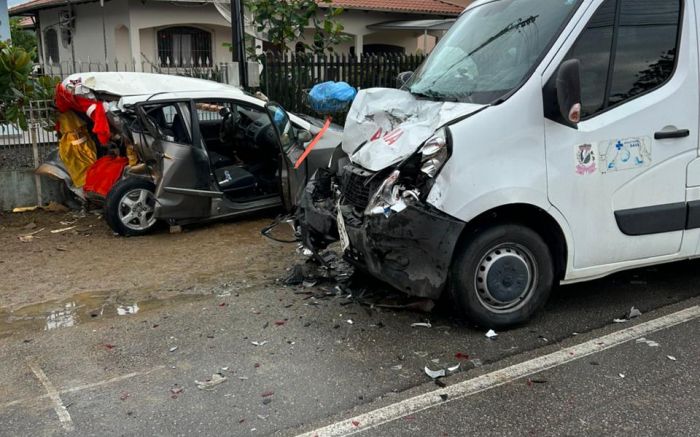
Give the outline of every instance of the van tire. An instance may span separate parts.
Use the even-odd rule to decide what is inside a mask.
[[[134,177],[128,177],[117,182],[107,195],[105,203],[105,217],[108,224],[115,233],[124,236],[138,236],[145,235],[152,231],[158,222],[154,217],[155,201],[155,185],[146,179]],[[134,218],[130,222],[126,222],[131,211],[135,214]],[[126,205],[131,202],[132,206]]]
[[[530,228],[516,224],[501,224],[477,230],[467,237],[457,249],[450,276],[449,291],[454,302],[468,320],[486,328],[501,329],[520,324],[530,319],[534,313],[542,307],[550,295],[554,282],[554,265],[550,249],[542,237]]]

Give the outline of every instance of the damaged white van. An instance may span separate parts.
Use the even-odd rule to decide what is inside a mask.
[[[320,171],[305,190],[297,216],[304,245],[317,252],[335,240],[341,240],[346,258],[387,283],[412,295],[435,298],[447,291],[467,318],[487,327],[503,327],[526,321],[546,300],[554,284],[589,280],[625,269],[696,257],[700,252],[700,160],[698,152],[699,94],[698,13],[695,2],[678,0],[480,0],[467,9],[421,67],[398,89],[361,90],[348,115],[341,150],[337,150],[328,170]]]

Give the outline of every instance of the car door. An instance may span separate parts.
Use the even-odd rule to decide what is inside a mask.
[[[220,196],[220,193],[210,190],[208,161],[205,150],[197,138],[193,138],[192,103],[188,101],[168,102],[146,102],[138,105],[138,114],[154,139],[153,147],[160,162],[161,177],[156,188],[156,217],[166,220],[173,219],[195,219],[209,217],[211,209],[211,198]]]
[[[554,80],[558,66],[565,60],[578,59],[581,65],[582,105],[582,120],[573,128],[550,114],[545,121],[545,138],[547,151],[548,193],[550,201],[566,218],[574,240],[574,270],[665,256],[671,258],[679,252],[687,223],[686,168],[697,155],[698,139],[698,95],[697,46],[692,2],[677,0],[596,0],[590,7],[581,32],[573,32],[545,74]]]
[[[295,128],[294,128],[286,111],[277,103],[272,102],[265,105],[266,109],[271,119],[278,137],[282,158],[280,162],[281,193],[285,208],[289,211],[293,210],[300,199],[307,180],[307,161],[299,162],[301,157],[305,153],[304,144],[300,141]]]

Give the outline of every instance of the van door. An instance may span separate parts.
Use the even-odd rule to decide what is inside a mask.
[[[200,141],[193,141],[191,101],[183,102],[147,102],[138,105],[138,112],[144,124],[154,140],[152,147],[160,163],[161,178],[156,188],[156,217],[165,220],[192,219],[209,217],[211,209],[211,199],[222,194],[210,191],[208,159]]]
[[[581,65],[582,105],[582,121],[573,129],[546,109],[545,136],[547,152],[548,192],[551,203],[566,217],[574,239],[574,270],[664,256],[671,258],[679,252],[687,223],[686,170],[690,162],[697,157],[698,137],[698,64],[693,2],[678,0],[598,0],[593,2],[577,31],[573,32],[545,74],[545,79],[555,80],[557,68],[564,60],[578,59]],[[552,99],[545,90],[546,107]],[[551,89],[551,81],[544,90]]]
[[[291,122],[287,113],[279,104],[273,102],[267,104],[266,108],[274,126],[279,139],[282,156],[280,162],[281,192],[284,205],[287,211],[292,211],[300,199],[307,181],[307,164],[305,161],[298,166],[295,165],[304,152],[304,145],[299,139],[296,131]]]

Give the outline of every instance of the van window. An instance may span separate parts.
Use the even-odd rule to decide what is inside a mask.
[[[519,85],[532,71],[580,3],[573,0],[499,0],[484,3],[466,10],[413,76],[407,87],[413,94],[435,100],[456,100],[484,104],[488,104],[507,94]]]
[[[626,102],[637,96],[661,86],[672,74],[675,64],[681,9],[681,0],[607,0],[598,9],[568,54],[567,59],[579,59],[581,63],[582,107],[582,117],[589,118],[609,108]]]

